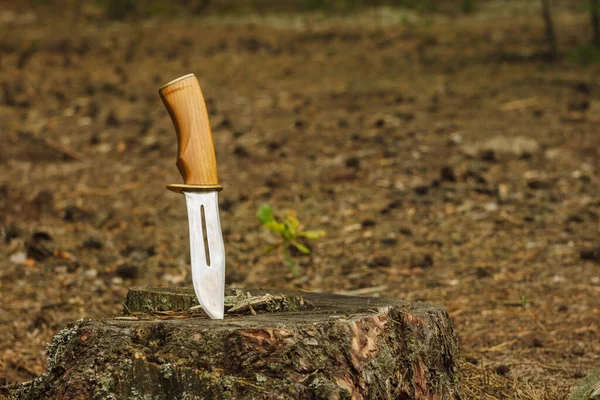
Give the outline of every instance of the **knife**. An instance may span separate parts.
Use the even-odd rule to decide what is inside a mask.
[[[194,74],[188,74],[166,84],[159,89],[159,94],[171,118],[177,134],[178,148],[176,165],[184,181],[184,184],[168,184],[167,189],[185,195],[188,215],[192,276],[194,290],[199,303],[211,319],[224,319],[225,253],[218,207],[218,192],[223,188],[218,182],[214,145],[204,98],[199,84]]]

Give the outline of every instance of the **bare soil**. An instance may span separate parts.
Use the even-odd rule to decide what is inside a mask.
[[[443,305],[450,311],[461,345],[464,399],[562,399],[599,359],[600,277],[600,145],[600,66],[574,64],[564,57],[552,62],[544,54],[543,28],[537,14],[527,9],[502,10],[490,7],[474,14],[448,17],[382,9],[340,17],[324,17],[319,14],[229,17],[205,17],[108,22],[91,16],[51,15],[20,10],[0,13],[0,375],[6,384],[29,380],[45,371],[44,344],[67,323],[82,318],[101,318],[119,315],[128,286],[190,286],[188,234],[184,198],[166,190],[164,185],[182,181],[174,164],[176,145],[174,129],[156,91],[163,83],[190,72],[196,73],[208,104],[218,160],[221,218],[227,254],[227,282],[231,285],[394,297]],[[260,226],[254,213],[266,202],[279,212],[294,208],[305,228],[326,230],[327,237],[311,243],[311,256],[298,257],[300,277],[294,277],[278,253],[263,252],[272,239]],[[558,10],[556,18],[562,54],[589,40],[588,15]]]

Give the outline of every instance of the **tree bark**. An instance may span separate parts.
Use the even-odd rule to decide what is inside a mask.
[[[542,14],[545,26],[546,36],[548,43],[550,51],[550,55],[555,59],[558,53],[554,25],[551,12],[551,0],[542,0]]]
[[[192,290],[158,289],[131,289],[125,303],[125,316],[99,321],[78,321],[57,334],[47,350],[48,373],[19,386],[13,392],[14,399],[344,399],[459,399],[457,380],[458,345],[446,309],[421,302],[324,294],[255,290],[227,293],[228,312],[224,320],[210,320],[199,310],[188,310],[196,302]]]

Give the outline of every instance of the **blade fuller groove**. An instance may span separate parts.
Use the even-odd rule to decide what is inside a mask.
[[[201,213],[201,217],[202,229],[204,246],[205,250],[206,262],[207,266],[210,266],[210,252],[209,247],[207,230],[205,212],[204,205],[201,205],[200,209]]]

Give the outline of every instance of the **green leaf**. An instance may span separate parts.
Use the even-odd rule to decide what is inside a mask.
[[[294,241],[291,244],[295,247],[301,252],[305,254],[309,254],[310,253],[310,249],[306,246],[298,242]]]
[[[302,231],[297,233],[297,236],[302,237],[304,237],[308,239],[318,239],[326,234],[324,230],[310,230],[306,231]]]
[[[295,210],[287,210],[285,221],[288,222],[288,223],[290,227],[290,231],[295,235],[296,231],[298,230],[299,222],[297,216],[297,214]]]
[[[263,224],[264,227],[270,231],[277,234],[282,235],[284,234],[285,230],[285,225],[274,220],[270,221],[268,221],[264,223]]]
[[[284,240],[289,241],[293,240],[296,236],[296,234],[293,228],[290,224],[288,220],[285,220],[283,224],[284,228],[282,236],[283,236]]]
[[[264,225],[267,223],[275,220],[274,214],[271,206],[266,204],[263,204],[259,209],[256,214],[258,218],[260,223]]]

